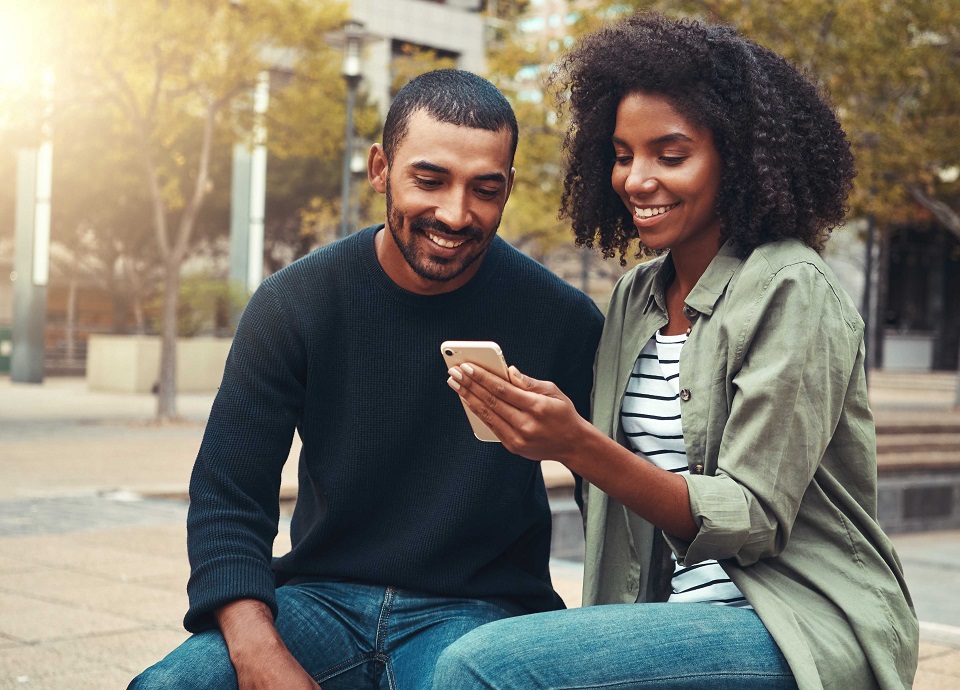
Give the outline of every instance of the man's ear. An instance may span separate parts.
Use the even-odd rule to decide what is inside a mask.
[[[383,194],[386,192],[387,184],[387,179],[389,172],[389,165],[381,144],[373,144],[370,149],[367,164],[368,181],[377,193]]]

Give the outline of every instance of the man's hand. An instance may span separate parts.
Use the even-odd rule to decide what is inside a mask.
[[[320,687],[302,667],[288,650],[276,630],[269,607],[261,601],[245,599],[228,604],[216,611],[216,618],[228,647],[230,658],[236,670],[240,690],[274,690],[279,688],[295,690],[320,690]]]

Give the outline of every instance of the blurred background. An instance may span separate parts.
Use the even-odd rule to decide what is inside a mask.
[[[868,322],[870,369],[956,372],[960,353],[960,94],[960,0],[781,0],[759,3],[742,0],[627,2],[608,0],[232,0],[123,2],[119,0],[3,0],[0,34],[0,374],[34,382],[46,375],[89,375],[91,351],[98,335],[162,335],[163,367],[149,384],[159,389],[158,417],[176,417],[175,337],[228,337],[237,314],[262,278],[320,245],[383,218],[383,205],[364,180],[366,151],[378,136],[391,95],[411,77],[434,67],[456,66],[487,75],[513,100],[521,125],[517,186],[501,227],[504,237],[591,294],[601,305],[622,267],[571,246],[566,223],[557,221],[563,118],[543,83],[557,54],[602,22],[644,8],[728,23],[792,59],[820,79],[833,99],[856,151],[860,171],[848,223],[829,245],[829,258]]]
[[[521,127],[515,186],[499,234],[591,295],[603,309],[615,280],[630,267],[573,246],[568,225],[557,220],[565,113],[545,82],[558,55],[603,23],[645,8],[729,24],[800,65],[820,81],[836,106],[855,151],[859,172],[847,222],[827,245],[826,257],[859,307],[866,324],[871,401],[877,415],[881,522],[889,532],[930,541],[898,542],[920,595],[928,638],[960,644],[960,608],[944,605],[943,582],[960,585],[960,250],[960,0],[249,0],[0,0],[0,670],[0,687],[59,687],[66,667],[73,687],[106,687],[149,663],[179,639],[186,568],[182,531],[189,473],[239,312],[263,278],[322,245],[384,219],[384,204],[365,182],[366,152],[378,138],[391,97],[409,78],[435,67],[460,67],[489,77],[512,101]],[[579,518],[569,497],[569,476],[546,467],[555,517],[555,573],[569,605],[578,603]],[[924,652],[951,665],[953,675],[928,668],[924,688],[960,686],[960,654],[951,647]],[[285,469],[284,501],[295,501],[295,461]],[[102,656],[90,656],[92,638],[102,645]]]

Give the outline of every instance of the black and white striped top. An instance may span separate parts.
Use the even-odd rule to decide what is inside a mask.
[[[679,364],[681,348],[687,339],[687,335],[665,336],[658,332],[643,348],[634,367],[621,407],[621,421],[624,432],[634,452],[665,470],[679,474],[689,473],[683,437],[679,391]],[[670,602],[694,602],[722,604],[748,608],[750,604],[714,559],[686,567],[677,566],[672,581],[673,592],[669,598]]]

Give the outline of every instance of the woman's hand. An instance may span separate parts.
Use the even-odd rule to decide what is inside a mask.
[[[509,382],[475,364],[462,364],[450,369],[448,383],[497,436],[508,451],[532,460],[556,460],[667,533],[692,541],[699,531],[691,512],[686,481],[680,476],[662,469],[609,438],[580,416],[571,401],[552,383],[531,378],[510,367]]]
[[[448,384],[457,392],[470,408],[497,436],[508,451],[536,461],[553,460],[563,462],[576,455],[576,447],[593,427],[579,415],[571,400],[552,382],[538,380],[522,374],[514,367],[509,368],[510,381],[505,380],[477,365],[467,363],[449,369]]]

